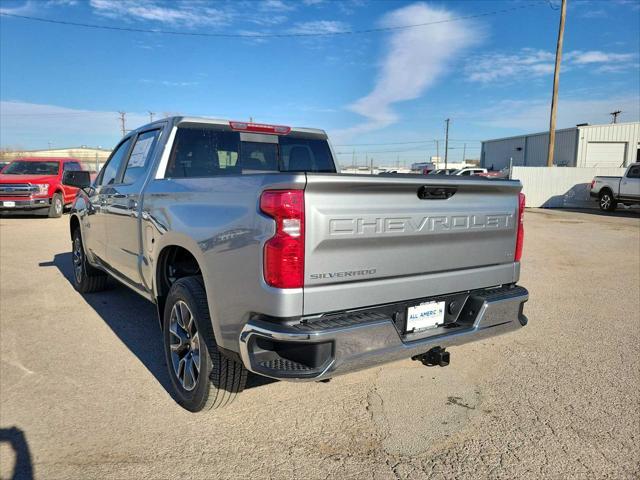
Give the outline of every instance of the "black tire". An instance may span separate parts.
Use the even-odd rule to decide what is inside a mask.
[[[615,211],[617,206],[617,202],[614,198],[612,193],[608,190],[603,190],[599,195],[599,206],[602,211],[610,212]]]
[[[175,400],[184,408],[192,412],[221,408],[233,401],[239,392],[244,389],[247,377],[247,371],[242,364],[223,355],[219,350],[215,341],[205,290],[201,277],[191,276],[179,279],[172,286],[167,297],[163,318],[163,337],[165,356]],[[197,347],[199,368],[195,382],[187,380],[185,371],[189,369],[193,372],[190,376],[193,381],[196,368],[191,365],[196,363],[193,345],[188,346],[195,333],[190,337],[187,333],[195,331],[180,326],[173,314],[174,308],[181,309],[185,303],[189,311],[187,317],[193,320],[198,337]],[[182,372],[185,378],[181,379],[178,372]],[[180,363],[185,359],[183,364],[181,370]],[[187,358],[191,353],[191,361]]]
[[[105,273],[91,266],[87,261],[82,242],[80,229],[76,228],[73,233],[72,252],[73,284],[76,290],[81,293],[91,293],[100,291],[105,289],[107,284],[108,278]]]
[[[62,216],[64,209],[64,202],[63,197],[61,193],[55,193],[52,198],[48,213],[48,218],[58,218]]]

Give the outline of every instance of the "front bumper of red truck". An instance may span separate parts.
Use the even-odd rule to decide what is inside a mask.
[[[34,196],[30,197],[26,197],[22,196],[20,197],[0,196],[0,210],[5,211],[30,210],[48,208],[50,205],[51,199],[47,197],[38,197]]]
[[[436,347],[445,348],[484,339],[522,328],[529,322],[523,312],[524,303],[528,300],[528,291],[521,286],[509,285],[498,288],[477,290],[374,307],[304,319],[282,320],[256,317],[246,324],[240,335],[240,354],[245,367],[255,373],[276,379],[317,381],[393,361],[421,355]],[[444,301],[448,312],[445,324],[419,333],[405,333],[404,329],[407,306],[433,300]]]

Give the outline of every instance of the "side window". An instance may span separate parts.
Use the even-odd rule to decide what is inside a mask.
[[[103,168],[96,182],[97,185],[107,185],[115,183],[119,170],[129,150],[132,139],[129,137],[117,147],[106,164]]]
[[[193,127],[180,127],[177,131],[173,148],[167,166],[165,178],[209,177],[236,174],[240,173],[239,159],[240,145],[240,137],[238,132],[225,131],[213,128]]]
[[[160,134],[161,130],[158,129],[145,132],[138,136],[129,158],[123,178],[123,183],[128,184],[133,183],[147,171],[151,157]]]
[[[640,178],[640,166],[634,166],[630,168],[627,177],[630,178]]]
[[[78,162],[65,162],[64,165],[63,170],[66,171],[78,171],[83,170]]]
[[[469,176],[471,175],[471,171],[470,170],[466,170],[461,173],[461,175],[465,176]]]

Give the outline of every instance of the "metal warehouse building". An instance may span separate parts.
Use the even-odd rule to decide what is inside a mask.
[[[640,122],[599,125],[581,125],[556,131],[554,163],[559,166],[582,167],[623,167],[640,160]],[[533,134],[483,141],[481,152],[481,166],[497,170],[509,166],[511,158],[514,166],[546,166],[549,133],[544,132]]]

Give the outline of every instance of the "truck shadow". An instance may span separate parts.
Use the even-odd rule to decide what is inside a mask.
[[[623,217],[632,217],[640,215],[640,209],[636,206],[629,208],[619,206],[617,210],[613,212],[604,212],[599,209],[597,199],[592,199],[589,194],[591,185],[590,183],[581,183],[575,185],[563,194],[550,196],[539,208],[555,208],[582,213],[587,213],[606,216]]]
[[[157,320],[155,306],[127,288],[110,279],[108,289],[98,293],[82,295],[83,299],[91,306],[118,337],[141,362],[170,395],[173,391],[164,356],[162,335]],[[56,254],[52,262],[43,262],[38,265],[44,267],[55,266],[70,284],[73,285],[72,260],[70,252]],[[249,374],[246,388],[251,388],[271,383],[270,379]]]
[[[13,452],[14,461],[11,462],[4,456],[6,463],[2,468],[7,469],[9,465],[13,465],[11,476],[2,478],[17,480],[32,480],[34,477],[32,459],[28,443],[22,430],[14,426],[9,428],[0,428],[0,445],[7,443]]]

